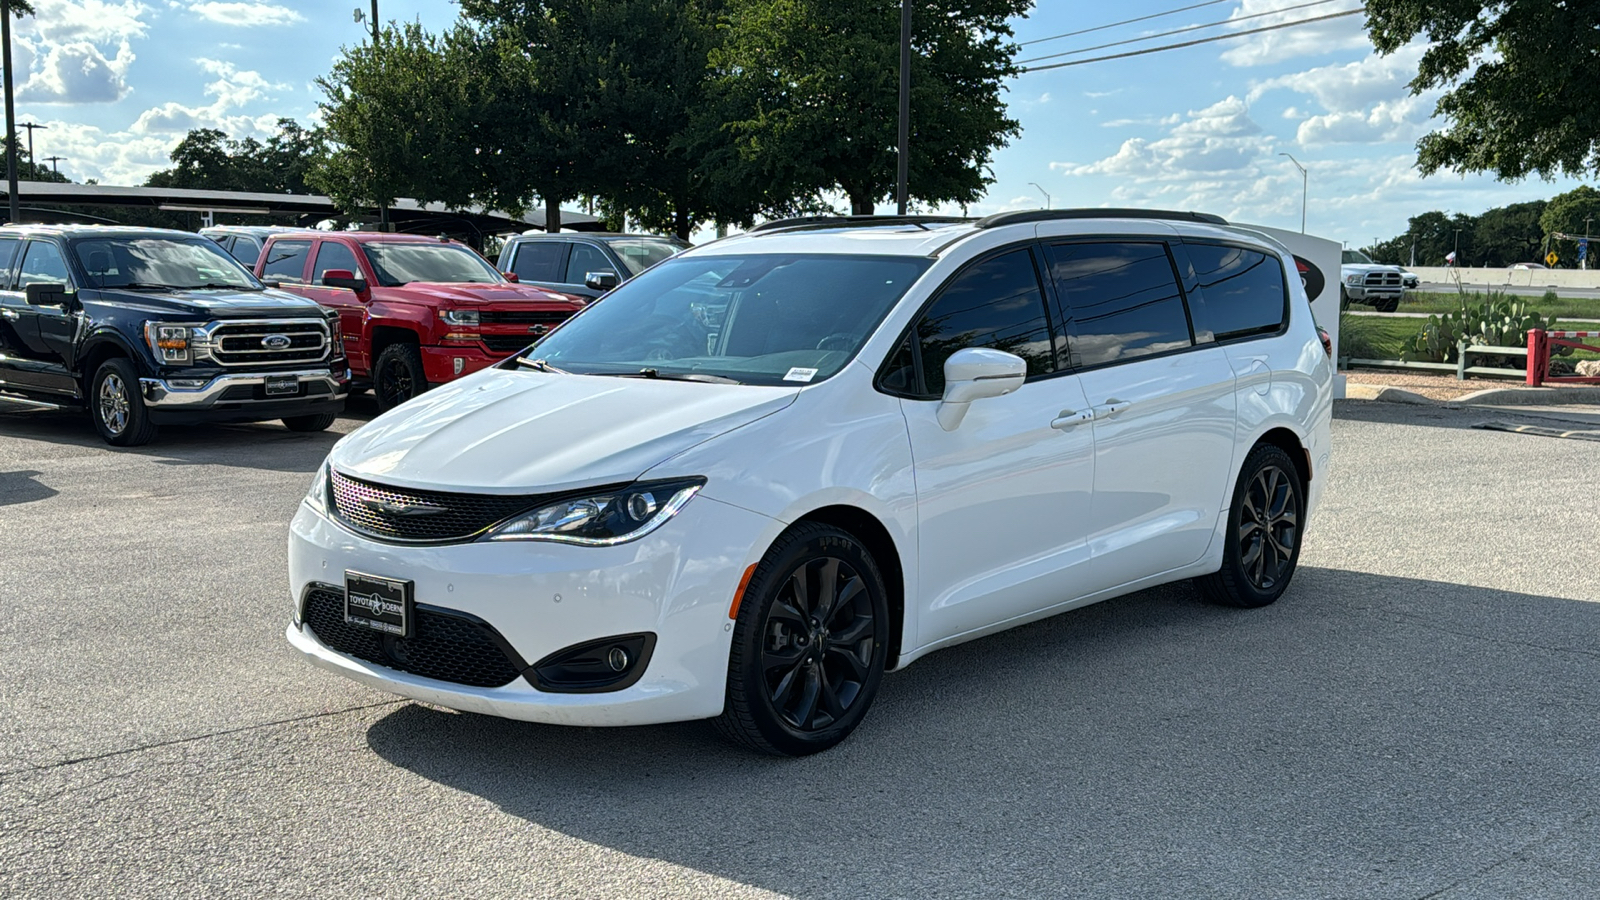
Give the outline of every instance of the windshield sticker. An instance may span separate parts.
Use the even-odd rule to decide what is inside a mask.
[[[813,368],[802,368],[797,367],[789,369],[783,380],[787,382],[792,381],[796,382],[809,383],[816,375],[819,369]]]

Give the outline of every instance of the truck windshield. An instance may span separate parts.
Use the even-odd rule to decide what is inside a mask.
[[[1358,250],[1343,250],[1342,262],[1346,264],[1374,264],[1373,260],[1363,252]]]
[[[398,286],[415,282],[432,283],[499,283],[505,280],[496,269],[472,251],[460,245],[441,243],[395,243],[373,242],[363,245],[380,284],[387,286]]]
[[[609,245],[627,268],[630,276],[637,275],[646,269],[688,248],[688,245],[666,240],[612,240]]]
[[[254,276],[209,238],[188,240],[163,237],[125,237],[80,240],[73,244],[74,255],[87,276],[87,285],[97,288],[236,289],[260,290],[261,286]]]
[[[932,262],[920,257],[772,254],[740,254],[671,258],[625,283],[538,343],[522,357],[569,373],[797,386],[824,380],[845,367],[891,309]]]

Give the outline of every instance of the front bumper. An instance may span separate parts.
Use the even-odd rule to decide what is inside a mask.
[[[163,423],[263,419],[341,411],[349,390],[350,377],[348,369],[337,372],[324,368],[262,373],[231,373],[213,377],[196,387],[177,386],[184,379],[140,378],[140,391],[154,421]],[[265,395],[266,380],[294,376],[298,382],[298,394],[283,396]]]
[[[593,726],[638,725],[714,717],[723,710],[732,627],[727,613],[743,571],[782,528],[777,521],[700,495],[663,528],[639,540],[613,547],[584,547],[536,542],[490,542],[437,546],[394,545],[371,541],[334,523],[303,504],[291,525],[289,544],[290,592],[296,619],[285,632],[291,645],[317,666],[400,696],[456,709],[542,723]],[[301,620],[300,602],[313,584],[341,584],[347,570],[414,582],[415,603],[471,615],[492,627],[520,659],[531,663],[576,644],[620,634],[650,632],[657,638],[643,675],[628,687],[601,693],[560,693],[537,690],[526,677],[488,688],[423,677],[337,652]]]
[[[1344,288],[1347,295],[1351,300],[1360,301],[1368,301],[1376,299],[1402,299],[1404,291],[1403,287],[1394,286],[1382,287],[1346,284]]]
[[[422,346],[421,351],[426,381],[431,384],[445,383],[486,368],[505,359],[515,351],[496,354],[486,352],[481,345],[463,343],[458,345]]]

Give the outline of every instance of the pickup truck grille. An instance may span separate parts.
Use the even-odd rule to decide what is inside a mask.
[[[1370,288],[1387,288],[1398,289],[1402,286],[1400,273],[1394,272],[1372,272],[1365,275],[1363,285]]]
[[[539,335],[532,334],[514,335],[494,335],[484,334],[481,339],[491,352],[498,353],[510,354],[521,350],[531,345],[538,339]]]
[[[480,321],[484,324],[507,324],[544,325],[552,327],[564,321],[571,316],[572,312],[563,310],[551,311],[501,310],[502,311],[485,310],[480,313]]]
[[[329,329],[326,322],[311,320],[223,322],[210,328],[210,355],[219,364],[229,366],[295,364],[320,362],[328,358],[330,351]]]

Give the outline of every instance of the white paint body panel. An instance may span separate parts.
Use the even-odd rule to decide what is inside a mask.
[[[708,483],[677,517],[641,540],[605,548],[516,542],[417,547],[368,541],[303,505],[291,527],[289,591],[296,604],[310,582],[340,584],[345,568],[416,581],[416,601],[468,612],[492,624],[528,663],[580,641],[642,630],[659,636],[650,665],[639,683],[616,693],[548,694],[523,682],[484,690],[426,679],[341,656],[291,624],[290,643],[323,668],[404,696],[465,710],[566,725],[627,725],[716,716],[723,707],[731,632],[728,610],[741,576],[789,524],[824,507],[847,506],[873,517],[892,540],[903,597],[899,666],[940,648],[1144,587],[1213,572],[1220,566],[1227,509],[1244,455],[1268,431],[1285,428],[1303,445],[1313,466],[1307,522],[1327,479],[1333,371],[1315,332],[1304,291],[1292,278],[1291,320],[1284,334],[1037,380],[1009,395],[974,401],[959,428],[944,432],[935,419],[938,403],[889,397],[872,386],[877,369],[931,295],[966,262],[991,249],[1062,234],[1208,235],[1240,240],[1240,230],[1145,220],[1080,220],[979,229],[963,226],[830,233],[806,232],[723,240],[685,254],[820,252],[936,255],[930,268],[883,320],[853,362],[828,380],[793,389],[488,370],[422,396],[380,417],[336,445],[329,461],[344,474],[415,489],[523,494],[646,479],[703,476]],[[1102,420],[1052,429],[1052,419],[1115,399],[1129,408]],[[1263,242],[1293,272],[1292,256]]]

